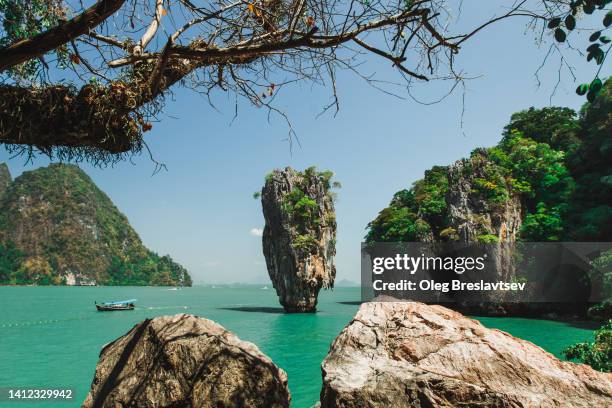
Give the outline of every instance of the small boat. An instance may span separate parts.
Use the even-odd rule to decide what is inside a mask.
[[[95,302],[96,309],[99,311],[115,311],[134,310],[135,306],[134,303],[138,300],[134,299],[121,301],[111,302],[106,302],[98,304],[99,303]]]

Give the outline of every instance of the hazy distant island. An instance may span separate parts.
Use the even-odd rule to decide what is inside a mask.
[[[168,256],[161,256],[145,247],[125,216],[117,209],[108,196],[97,187],[88,175],[75,165],[55,164],[24,173],[13,181],[7,165],[3,163],[0,167],[0,284],[9,285],[130,285],[191,286],[191,279],[185,268],[175,262]]]

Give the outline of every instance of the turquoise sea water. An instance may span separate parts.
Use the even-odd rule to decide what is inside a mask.
[[[309,407],[317,401],[321,385],[320,363],[326,355],[331,342],[357,312],[360,293],[358,288],[337,288],[333,291],[321,292],[317,314],[283,314],[273,289],[266,290],[259,286],[222,287],[196,287],[173,291],[166,288],[136,287],[0,287],[0,387],[20,387],[73,388],[77,394],[74,403],[24,403],[0,402],[0,406],[20,408],[62,406],[79,406],[88,391],[100,350],[103,345],[127,332],[133,325],[147,317],[187,312],[214,320],[235,333],[243,340],[252,341],[288,373],[293,408]],[[577,325],[550,321],[512,318],[481,318],[484,325],[501,329],[531,341],[559,356],[565,345],[590,338],[593,330]],[[94,301],[120,300],[130,298],[138,298],[136,311],[103,313],[95,312]]]

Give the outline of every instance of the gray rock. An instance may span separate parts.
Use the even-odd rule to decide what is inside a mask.
[[[585,365],[561,361],[530,342],[516,338],[502,331],[486,328],[476,321],[441,306],[431,306],[414,302],[373,302],[363,304],[353,320],[334,341],[328,355],[322,364],[323,384],[321,395],[321,408],[414,407],[607,407],[612,401],[612,374],[598,372]]]
[[[288,167],[283,170],[276,170],[267,177],[261,196],[265,225],[262,241],[268,272],[281,304],[287,312],[312,312],[316,310],[317,298],[320,289],[333,287],[336,271],[334,261],[335,252],[336,226],[333,198],[330,192],[329,181],[316,172],[298,172]],[[301,216],[299,210],[288,211],[287,207],[292,193],[298,193],[297,189],[314,202],[308,221]]]
[[[243,341],[213,321],[185,314],[148,319],[138,324],[125,335],[105,346],[102,350],[90,391],[83,405],[84,408],[113,407],[165,408],[248,407],[289,407],[290,397],[285,372],[277,366],[253,344]]]
[[[446,199],[448,204],[447,214],[450,227],[454,229],[460,242],[476,242],[479,236],[490,235],[497,237],[499,242],[516,242],[522,223],[523,213],[523,204],[519,193],[512,193],[512,188],[506,183],[505,187],[510,193],[508,199],[502,203],[490,203],[474,190],[475,180],[480,179],[487,179],[486,168],[492,164],[488,157],[487,150],[481,149],[472,158],[459,160],[448,167],[449,188]]]

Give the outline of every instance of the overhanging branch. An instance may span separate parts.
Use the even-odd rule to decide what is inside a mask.
[[[41,56],[73,40],[79,36],[85,34],[103,22],[111,15],[121,8],[126,0],[101,0],[86,10],[78,16],[42,33],[30,38],[22,40],[0,51],[0,72],[27,61],[33,58]]]

